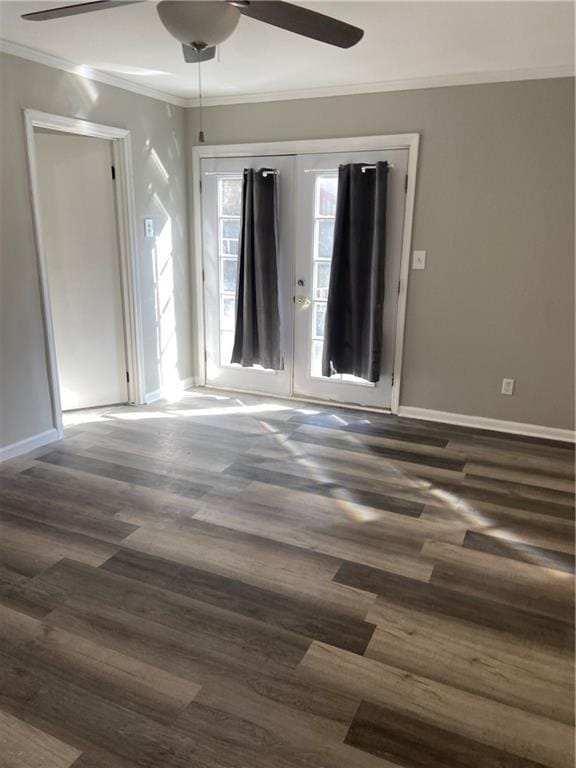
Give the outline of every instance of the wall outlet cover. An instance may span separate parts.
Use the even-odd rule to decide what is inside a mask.
[[[514,379],[504,378],[502,382],[501,394],[506,395],[513,395],[514,390],[515,380]]]
[[[144,220],[145,230],[145,237],[148,238],[153,238],[154,236],[154,228],[153,219],[149,218],[145,218]]]

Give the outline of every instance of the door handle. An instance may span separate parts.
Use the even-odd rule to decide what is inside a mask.
[[[305,310],[309,308],[311,304],[311,300],[307,297],[303,296],[298,296],[296,297],[295,298],[295,302],[299,307],[301,310]]]

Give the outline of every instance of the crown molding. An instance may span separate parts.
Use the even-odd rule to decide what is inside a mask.
[[[501,83],[529,80],[575,77],[575,66],[563,65],[562,66],[503,70],[484,72],[473,72],[450,75],[440,75],[400,80],[344,85],[285,91],[276,91],[225,96],[203,97],[202,102],[204,107],[292,100],[309,99],[328,97],[427,89],[445,87]],[[197,97],[184,99],[186,107],[195,107],[199,106]]]
[[[293,90],[203,97],[203,107],[319,98],[459,86],[509,82],[529,80],[574,77],[575,69],[571,64],[562,66],[503,70],[484,72],[474,72],[397,80]],[[0,51],[90,80],[96,81],[181,107],[198,107],[198,99],[175,95],[146,86],[84,64],[77,63],[0,38]]]
[[[127,80],[119,76],[96,69],[88,65],[80,64],[0,38],[0,52],[5,53],[72,74],[82,78],[116,87],[177,106],[183,107],[188,106],[187,99]]]

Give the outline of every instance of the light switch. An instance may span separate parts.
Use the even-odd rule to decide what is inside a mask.
[[[415,270],[421,270],[425,269],[426,263],[426,251],[422,250],[415,250],[413,253],[413,261],[412,268]]]
[[[153,238],[154,236],[154,229],[153,220],[150,218],[146,218],[144,219],[145,229],[145,237],[148,238]]]
[[[502,381],[501,394],[506,395],[513,395],[514,391],[515,379],[504,378]]]

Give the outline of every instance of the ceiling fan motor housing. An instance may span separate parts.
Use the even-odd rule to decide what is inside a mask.
[[[204,48],[220,44],[230,36],[237,26],[241,13],[233,6],[225,2],[207,1],[163,0],[156,5],[159,16],[166,29],[178,40],[183,44],[190,45],[200,50]]]

